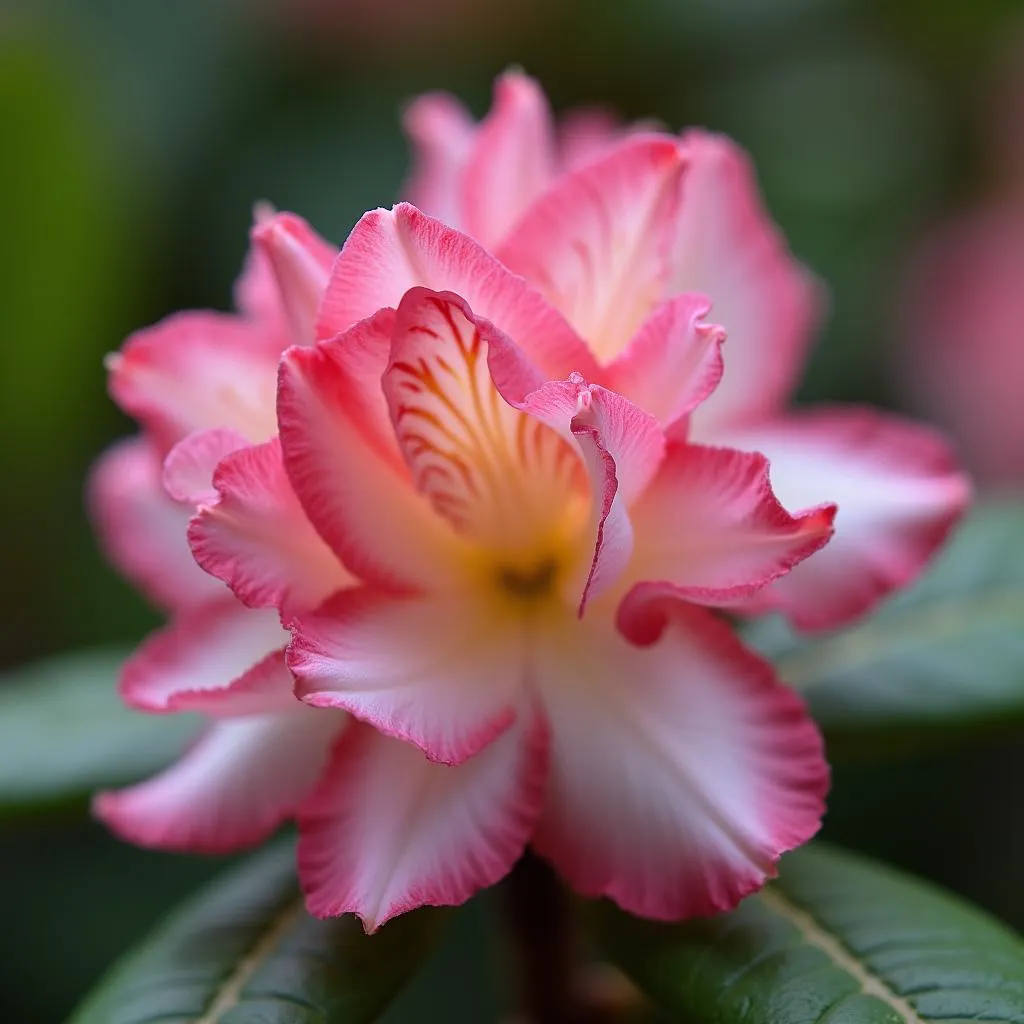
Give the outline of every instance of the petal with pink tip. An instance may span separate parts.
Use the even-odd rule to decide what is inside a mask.
[[[573,325],[601,362],[608,362],[620,353],[661,299],[667,285],[684,164],[676,139],[648,135],[626,140],[601,159],[563,177],[530,208],[497,254],[505,264],[531,282]]]
[[[99,793],[93,803],[94,814],[123,839],[143,846],[176,851],[224,854],[252,846],[271,835],[283,821],[291,817],[313,787],[325,763],[331,743],[345,723],[345,716],[327,711],[315,711],[293,701],[292,710],[265,715],[255,715],[213,723],[179,762],[153,778],[127,789]]]
[[[177,617],[168,625],[150,635],[123,666],[119,687],[122,697],[130,707],[152,712],[176,711],[197,707],[196,698],[201,695],[204,710],[211,711],[221,698],[230,711],[230,687],[270,654],[283,648],[289,637],[273,611],[249,609],[229,598],[220,602],[201,606]],[[287,682],[284,691],[290,698]]]
[[[707,399],[721,381],[723,370],[721,347],[726,338],[724,330],[717,325],[703,322],[710,309],[710,301],[703,296],[688,294],[668,300],[648,318],[626,348],[607,368],[608,386],[624,395],[651,415],[667,429],[683,419]]]
[[[312,706],[342,708],[388,735],[414,743],[433,761],[454,765],[471,758],[511,726],[527,675],[525,635],[500,618],[476,595],[450,595],[425,598],[395,598],[363,587],[335,594],[317,613],[302,617],[295,627],[287,661],[297,680],[296,694]]]
[[[685,444],[673,444],[657,476],[630,512],[637,537],[629,577],[640,582],[645,590],[668,590],[697,603],[726,604],[756,592],[825,545],[831,536],[835,505],[820,506],[794,516],[781,506],[770,485],[768,461],[762,454]]]
[[[282,344],[271,343],[255,326],[236,316],[205,312],[182,312],[132,335],[119,352],[108,358],[110,393],[122,410],[139,420],[165,450],[192,431],[215,427],[235,429],[254,442],[275,434],[274,411],[275,372]]]
[[[971,500],[971,487],[944,440],[931,429],[865,407],[813,409],[729,435],[729,444],[762,452],[770,459],[772,488],[788,507],[808,506],[824,500],[836,502],[835,536],[825,549],[759,594],[744,608],[751,611],[782,610],[798,629],[812,630],[834,628],[867,612],[889,593],[912,582],[942,543]]]
[[[403,195],[410,203],[453,228],[463,229],[462,193],[463,173],[476,133],[476,126],[461,103],[446,93],[430,93],[419,97],[408,106],[403,117],[403,127],[413,146],[413,170],[403,188]]]
[[[284,464],[293,489],[311,523],[348,569],[359,578],[391,589],[408,590],[434,585],[451,575],[459,542],[452,530],[416,491],[395,440],[380,382],[389,359],[395,314],[384,310],[331,341],[312,347],[295,347],[286,353],[281,366],[278,416]]]
[[[465,540],[514,555],[535,551],[540,537],[548,534],[585,502],[578,459],[571,444],[555,430],[509,404],[535,390],[543,378],[528,364],[514,344],[491,325],[477,319],[459,296],[416,288],[406,294],[397,313],[390,362],[382,382],[398,442],[417,488]]]
[[[597,368],[586,346],[561,315],[539,293],[469,237],[429,217],[408,204],[400,204],[390,211],[376,210],[365,214],[354,228],[334,266],[321,309],[317,339],[328,339],[384,308],[396,308],[407,290],[419,286],[438,291],[451,291],[462,297],[479,317],[490,322],[522,348],[530,360],[549,376],[563,377],[575,369],[593,378]]]
[[[286,621],[302,610],[316,608],[329,594],[354,581],[308,520],[284,471],[280,443],[276,438],[261,445],[244,448],[228,455],[219,465],[214,476],[214,499],[199,511],[189,525],[188,534],[194,556],[201,567],[225,582],[243,603],[255,608],[277,607]]]
[[[708,295],[712,302],[711,318],[726,331],[725,372],[719,387],[694,414],[695,436],[713,442],[718,427],[755,420],[782,407],[795,387],[822,303],[819,286],[808,271],[794,260],[762,205],[755,176],[746,154],[727,138],[695,130],[685,133],[682,142],[688,160],[674,253],[671,294],[694,292]]]
[[[200,569],[189,551],[185,532],[192,508],[172,500],[162,486],[160,453],[144,438],[134,438],[117,443],[100,456],[93,468],[89,479],[87,500],[99,540],[108,559],[155,603],[166,610],[193,607],[224,594],[222,585]]]
[[[163,464],[162,483],[169,496],[176,501],[191,505],[196,505],[216,500],[217,492],[213,483],[214,473],[222,458],[250,444],[237,430],[214,428],[195,432],[180,440],[168,453]]]
[[[464,172],[463,215],[467,232],[489,248],[500,243],[530,204],[548,185],[554,174],[554,127],[546,98],[538,82],[514,70],[503,75],[496,81],[491,111],[479,126]]]
[[[807,841],[819,827],[829,775],[819,735],[798,697],[777,682],[769,665],[741,647],[726,624],[701,609],[671,601],[656,611],[646,604],[633,628],[648,644],[638,647],[614,630],[610,622],[591,618],[577,623],[574,639],[562,630],[537,657],[537,678],[551,727],[551,773],[546,808],[532,843],[583,896],[608,896],[626,910],[645,917],[676,920],[728,910],[774,875],[779,855]]]
[[[486,749],[462,765],[451,767],[429,762],[413,746],[381,735],[367,725],[353,724],[340,739],[319,785],[299,811],[299,874],[310,911],[321,918],[356,912],[368,933],[395,916],[424,905],[458,905],[506,875],[525,848],[543,802],[547,765],[546,732],[537,717],[528,715]]]
[[[290,338],[293,344],[311,344],[314,340],[318,308],[328,282],[330,271],[338,250],[318,235],[305,220],[292,213],[279,213],[258,222],[252,233],[253,243],[265,254],[273,274],[290,331]]]

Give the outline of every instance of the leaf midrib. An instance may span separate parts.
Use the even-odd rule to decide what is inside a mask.
[[[196,1019],[195,1024],[218,1024],[223,1015],[239,1004],[243,988],[303,912],[304,901],[301,896],[291,900],[274,916],[248,953],[243,956],[228,976],[212,994],[210,1003],[201,1016]]]
[[[762,891],[758,898],[762,904],[791,923],[798,931],[805,942],[823,952],[834,965],[857,981],[862,993],[876,998],[883,1002],[909,1024],[924,1024],[924,1020],[907,1000],[899,995],[879,976],[873,972],[835,935],[818,922],[810,912],[779,891],[776,885]]]

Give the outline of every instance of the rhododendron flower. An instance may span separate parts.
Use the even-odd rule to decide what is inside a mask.
[[[343,589],[316,611],[295,616],[289,661],[305,703],[347,711],[361,721],[343,731],[315,793],[299,810],[299,869],[311,908],[319,914],[359,912],[369,928],[420,903],[456,903],[503,876],[529,843],[553,861],[578,891],[608,895],[638,914],[675,918],[727,908],[770,876],[777,857],[817,830],[827,778],[819,738],[800,701],[707,609],[751,595],[823,545],[831,533],[831,505],[792,516],[773,498],[763,456],[667,439],[659,423],[628,400],[575,371],[558,380],[558,366],[595,366],[574,330],[543,298],[468,238],[409,207],[364,216],[335,265],[316,333],[330,340],[284,354],[278,412],[285,469],[303,511],[360,585]],[[288,556],[288,529],[252,545],[264,509],[276,501],[282,478],[253,464],[241,487],[224,477],[221,500],[233,504],[233,526],[207,538],[206,565],[235,588],[283,594],[302,584],[305,567]],[[695,405],[708,389],[704,350],[716,348],[721,332],[695,330],[688,374],[681,366],[676,380]]]
[[[145,358],[131,377],[141,402],[117,382],[134,346],[115,367],[115,395],[142,420],[163,467],[134,488],[156,509],[155,480],[193,516],[187,531],[196,561],[236,595],[223,613],[234,634],[204,613],[146,643],[124,675],[125,697],[152,710],[200,708],[217,722],[184,761],[153,781],[100,800],[99,812],[125,835],[157,845],[227,848],[256,839],[292,813],[299,823],[299,875],[314,913],[358,912],[368,929],[419,904],[455,904],[504,876],[529,844],[553,863],[574,888],[647,916],[673,919],[729,908],[773,874],[778,857],[817,831],[828,779],[819,737],[802,704],[735,635],[716,609],[784,607],[800,625],[828,624],[855,613],[919,568],[961,508],[967,489],[935,437],[864,411],[799,422],[780,413],[810,321],[812,289],[763,216],[743,159],[722,140],[617,130],[590,119],[555,142],[541,94],[525,77],[500,82],[497,109],[479,130],[456,113],[435,139],[419,107],[420,140],[433,139],[428,188],[477,239],[406,204],[365,214],[332,264],[325,246],[287,217],[257,227],[265,286],[245,285],[244,350],[271,324],[267,358],[225,375],[205,344],[156,362],[176,369],[151,377]],[[135,549],[122,560],[169,593],[172,571],[142,562]],[[836,559],[831,488],[853,509]],[[275,424],[265,370],[290,337],[279,371]],[[202,402],[203,418],[182,411],[211,390],[222,404]],[[706,321],[712,300],[727,329]],[[301,701],[287,697],[286,666]],[[281,656],[282,622],[293,638]]]
[[[812,277],[794,261],[762,207],[748,159],[730,140],[701,131],[688,131],[676,142],[684,173],[642,162],[645,144],[609,151],[623,132],[591,118],[583,136],[584,166],[577,165],[573,124],[555,131],[544,95],[533,80],[512,72],[498,81],[493,109],[478,127],[449,96],[429,95],[412,106],[406,123],[418,154],[408,193],[421,208],[482,239],[509,268],[531,280],[585,338],[602,370],[589,378],[607,383],[655,415],[671,434],[679,410],[672,403],[674,373],[693,314],[709,308],[694,305],[693,293],[708,297],[712,317],[727,332],[726,371],[719,387],[687,420],[690,438],[763,453],[770,459],[773,486],[789,508],[811,507],[826,500],[839,503],[835,537],[826,550],[745,605],[747,611],[781,610],[805,630],[835,627],[869,610],[880,598],[915,578],[958,517],[969,498],[969,488],[942,439],[926,428],[867,408],[848,407],[787,411],[822,302]]]
[[[110,361],[111,391],[118,404],[142,423],[143,435],[115,446],[96,465],[90,485],[90,498],[101,539],[111,560],[159,606],[170,612],[171,623],[148,639],[124,666],[120,689],[128,704],[149,712],[198,711],[210,717],[210,725],[179,762],[147,783],[97,797],[96,812],[126,839],[167,848],[227,851],[259,842],[291,814],[314,782],[343,716],[316,713],[295,701],[283,651],[288,636],[276,607],[246,593],[244,604],[198,566],[185,531],[198,506],[215,507],[221,478],[241,475],[252,458],[274,459],[276,441],[251,449],[276,434],[275,398],[277,365],[283,347],[312,339],[312,317],[336,251],[294,216],[260,213],[254,235],[255,244],[237,290],[240,314],[181,313],[134,335]],[[313,608],[350,578],[308,524],[289,522],[291,549],[315,563],[285,615],[306,604]],[[282,475],[280,500],[290,498]],[[267,531],[276,527],[271,514],[263,525]]]

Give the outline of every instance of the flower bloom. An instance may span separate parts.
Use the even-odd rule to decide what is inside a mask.
[[[289,523],[291,548],[311,561],[305,587],[281,612],[246,593],[244,603],[198,566],[186,536],[191,516],[216,501],[216,485],[259,451],[266,457],[274,452],[276,372],[281,350],[295,342],[312,341],[312,314],[336,252],[297,217],[260,215],[247,265],[237,287],[238,315],[197,312],[180,313],[133,335],[109,362],[111,394],[124,411],[140,420],[142,435],[115,445],[99,461],[90,479],[90,503],[101,541],[111,561],[171,618],[168,626],[152,635],[124,665],[120,689],[127,704],[147,712],[200,712],[209,725],[179,762],[155,778],[119,792],[99,794],[95,812],[123,837],[147,846],[226,853],[264,839],[291,815],[316,779],[344,715],[316,713],[295,701],[283,649],[289,635],[280,623],[307,601],[311,608],[351,579],[308,524]],[[276,522],[268,517],[262,528],[273,531]],[[283,479],[280,500],[289,500]]]
[[[186,760],[163,776],[100,802],[100,813],[125,835],[158,845],[204,845],[189,831],[203,814],[207,848],[251,841],[288,813],[299,819],[299,873],[314,913],[358,912],[369,929],[420,903],[457,903],[503,876],[529,843],[576,888],[650,917],[677,918],[729,908],[773,874],[777,857],[817,831],[828,779],[819,738],[802,705],[712,609],[785,609],[800,626],[831,625],[861,611],[920,568],[965,503],[967,487],[932,434],[862,410],[796,418],[781,412],[811,319],[814,291],[763,215],[744,159],[722,140],[635,132],[614,138],[593,119],[555,143],[541,95],[527,79],[512,75],[499,82],[497,107],[480,129],[437,96],[413,108],[417,139],[431,148],[411,186],[422,203],[449,202],[447,214],[491,247],[407,204],[363,216],[327,275],[317,247],[259,227],[277,284],[264,308],[295,342],[281,361],[275,436],[248,433],[233,419],[187,425],[162,465],[165,489],[194,510],[188,536],[197,561],[236,594],[231,613],[250,630],[258,617],[277,628],[258,668],[233,679],[188,629],[147,643],[123,681],[127,697],[153,710],[201,706],[219,729],[302,718],[285,743],[223,744],[218,758]],[[277,611],[293,635],[286,658],[301,705],[283,684]],[[723,377],[723,329],[705,321],[711,303],[692,289],[705,285],[730,332]],[[830,542],[836,509],[826,489],[837,490],[849,527]],[[168,409],[183,398],[160,384]]]

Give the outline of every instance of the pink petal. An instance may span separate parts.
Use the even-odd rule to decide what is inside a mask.
[[[597,369],[585,345],[561,315],[530,286],[506,268],[470,238],[430,218],[407,204],[400,204],[391,211],[377,210],[364,215],[348,238],[335,265],[321,309],[317,339],[328,339],[384,308],[396,308],[407,290],[419,285],[436,291],[451,291],[462,297],[479,317],[488,320],[523,349],[529,359],[548,375],[564,377],[574,369],[592,376]]]
[[[598,385],[587,385],[579,374],[573,374],[568,381],[547,383],[527,397],[521,408],[575,439],[588,472],[592,497],[593,556],[580,598],[580,614],[584,609],[587,601],[612,585],[629,563],[633,547],[633,531],[627,507],[646,487],[656,472],[665,451],[665,437],[655,421],[625,398]]]
[[[192,509],[171,499],[162,486],[160,454],[145,438],[134,438],[117,443],[100,456],[93,468],[88,485],[88,502],[92,518],[103,550],[112,564],[159,606],[168,609],[193,607],[223,594],[222,585],[200,569],[189,551],[185,532]]]
[[[692,130],[682,138],[689,165],[685,181],[676,243],[671,294],[694,292],[708,295],[712,301],[712,319],[726,330],[725,373],[720,385],[693,416],[699,439],[712,439],[719,426],[754,420],[783,406],[797,382],[822,301],[816,282],[790,255],[785,242],[763,208],[753,170],[745,153],[726,138]]]
[[[289,343],[289,330],[279,288],[269,259],[266,253],[257,246],[250,244],[241,274],[234,284],[234,307],[247,319],[260,327],[262,331],[277,338],[279,351]],[[270,204],[262,201],[254,204],[253,217],[254,228],[275,216],[276,212]]]
[[[416,288],[406,294],[398,310],[389,365],[382,382],[398,442],[418,489],[463,538],[508,553],[511,559],[525,551],[535,551],[539,537],[549,533],[573,505],[582,503],[579,461],[570,443],[543,422],[514,408],[510,403],[534,390],[544,379],[528,364],[511,341],[487,323],[478,319],[458,296]]]
[[[214,427],[235,429],[254,442],[275,434],[274,409],[275,373],[280,347],[275,347],[255,326],[238,317],[208,312],[182,312],[130,336],[119,353],[109,356],[110,392],[122,410],[139,420],[165,450],[192,431]]]
[[[574,170],[603,156],[617,144],[630,129],[622,125],[612,112],[599,108],[579,108],[568,112],[561,117],[558,127],[558,145],[561,169]]]
[[[739,645],[728,626],[701,609],[672,601],[656,611],[647,604],[631,627],[648,645],[636,646],[596,617],[580,621],[574,639],[563,631],[538,658],[537,678],[550,722],[552,772],[546,808],[533,843],[583,896],[608,896],[625,909],[645,917],[674,920],[728,910],[774,875],[779,856],[809,839],[819,828],[828,776],[819,735],[798,698],[776,681],[769,665]]]
[[[909,584],[925,566],[970,502],[971,488],[943,439],[930,429],[863,407],[815,409],[729,435],[729,444],[763,452],[770,459],[772,487],[787,507],[810,506],[827,499],[838,504],[834,537],[827,547],[755,598],[747,607],[752,611],[781,610],[800,630],[831,629],[863,614],[891,592]]]
[[[228,853],[253,845],[270,836],[284,820],[290,818],[313,787],[325,763],[330,744],[345,722],[344,716],[325,711],[315,711],[295,702],[289,711],[214,722],[179,762],[160,774],[131,788],[98,794],[94,802],[94,814],[122,838],[145,847],[205,853]]]
[[[296,624],[288,655],[289,666],[297,678],[296,694],[314,706],[343,708],[385,734],[415,743],[431,760],[456,765],[475,755],[511,726],[527,673],[524,640],[520,632],[494,616],[493,610],[475,594],[442,595],[426,598],[396,598],[365,588],[354,588],[335,595],[319,612],[304,617]]]
[[[253,243],[265,254],[273,273],[290,330],[291,341],[296,344],[309,344],[313,342],[319,304],[327,285],[331,268],[338,250],[318,235],[305,220],[292,213],[280,213],[259,222],[252,232]]]
[[[612,360],[625,346],[662,297],[668,280],[670,248],[674,237],[683,161],[678,143],[670,137],[640,136],[623,142],[602,159],[564,177],[532,206],[497,253],[511,269],[533,283],[581,334],[601,361]]]
[[[191,522],[188,533],[195,559],[204,569],[225,582],[244,604],[257,608],[278,608],[287,620],[303,609],[313,609],[332,593],[353,580],[307,519],[283,468],[280,442],[275,438],[261,445],[245,448],[223,458],[214,477],[214,497]]]
[[[163,487],[172,499],[192,506],[216,500],[217,492],[213,484],[214,471],[221,460],[249,443],[243,435],[233,429],[213,428],[194,432],[186,436],[171,449],[164,461],[162,476]]]
[[[394,916],[424,905],[457,905],[506,875],[525,848],[543,801],[547,766],[546,734],[539,720],[528,716],[478,755],[456,768],[428,762],[413,746],[382,736],[366,725],[353,725],[340,740],[318,788],[300,810],[299,871],[309,910],[320,918],[355,912],[369,933]]]
[[[710,300],[698,295],[686,294],[669,300],[651,314],[626,348],[606,369],[609,385],[646,411],[667,428],[686,417],[712,394],[722,378],[723,368],[721,348],[725,338],[725,331],[717,325],[702,322],[710,309]]]
[[[463,173],[476,133],[476,126],[460,102],[445,93],[431,93],[419,97],[407,107],[402,123],[413,147],[413,170],[403,189],[403,195],[414,205],[429,215],[455,228],[463,229],[462,212],[462,195]]]
[[[414,589],[432,585],[450,575],[457,538],[414,487],[394,439],[380,381],[389,357],[395,313],[386,309],[332,341],[312,347],[293,347],[284,357],[280,373],[279,419],[283,457],[288,476],[309,520],[349,570],[358,577],[394,589]]]
[[[233,696],[231,687],[267,656],[281,649],[289,638],[272,611],[249,609],[228,598],[218,603],[204,605],[178,616],[168,625],[150,635],[124,665],[120,682],[121,695],[127,704],[141,710],[157,712],[202,708],[212,714],[219,702],[231,713]],[[286,706],[293,698],[286,681],[281,699]],[[240,688],[248,694],[248,684]]]
[[[548,185],[554,174],[554,130],[546,98],[538,82],[514,70],[503,75],[496,81],[491,111],[480,125],[464,172],[464,221],[467,232],[489,248],[501,242],[529,205]]]
[[[835,505],[821,506],[792,517],[777,500],[769,482],[768,460],[761,454],[684,444],[672,445],[658,475],[630,512],[636,534],[635,557],[630,570],[633,580],[660,581],[639,584],[647,590],[668,590],[698,603],[723,604],[747,596],[781,576],[824,545],[831,536]]]

